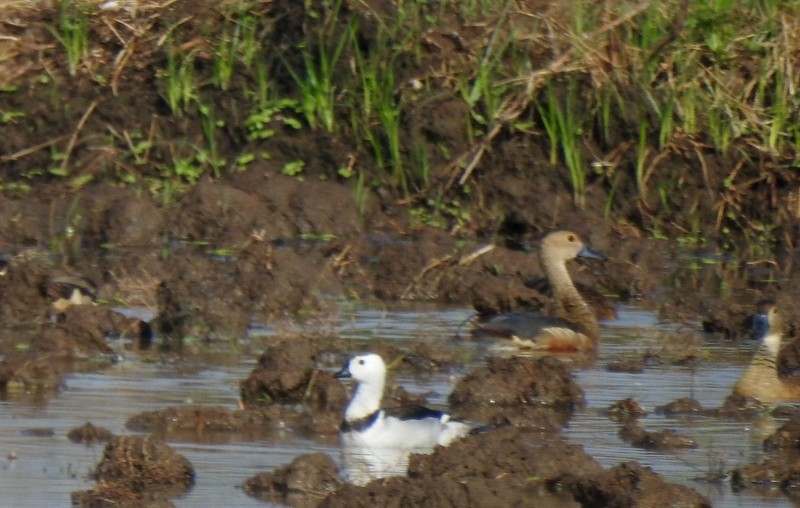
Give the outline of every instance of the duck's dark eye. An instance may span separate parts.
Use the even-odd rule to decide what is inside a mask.
[[[568,241],[570,242],[574,242],[576,239],[577,238],[573,235],[568,235]]]
[[[358,365],[363,365],[365,364],[365,360],[364,359],[360,359],[358,363],[360,364]]]

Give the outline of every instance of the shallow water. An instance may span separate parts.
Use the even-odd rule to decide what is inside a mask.
[[[712,485],[693,480],[721,467],[726,471],[762,457],[761,439],[781,423],[766,419],[756,424],[713,418],[672,419],[652,413],[655,407],[682,397],[695,397],[705,408],[719,407],[751,356],[756,344],[706,341],[699,350],[704,360],[697,368],[668,365],[649,367],[641,374],[613,373],[604,370],[609,362],[648,351],[659,351],[666,357],[688,347],[674,325],[658,323],[651,313],[625,306],[618,321],[603,324],[601,351],[598,360],[575,375],[586,393],[587,405],[576,412],[563,434],[569,442],[580,444],[605,467],[633,459],[654,469],[667,480],[691,486],[708,496],[715,506],[794,506],[783,494],[732,493],[728,484]],[[136,413],[183,404],[223,405],[235,409],[238,401],[238,382],[246,377],[254,365],[258,352],[226,365],[190,368],[142,362],[131,356],[103,372],[70,375],[63,390],[45,401],[0,400],[0,490],[3,494],[2,507],[70,506],[70,492],[92,487],[88,473],[101,457],[103,445],[87,446],[70,443],[66,432],[89,421],[119,434],[130,434],[123,424]],[[169,443],[192,462],[196,471],[196,485],[187,495],[174,501],[177,506],[266,506],[242,493],[240,486],[248,477],[287,464],[298,455],[320,450],[340,461],[338,445],[313,441],[287,430],[284,434],[259,441],[208,444]],[[460,351],[464,360],[477,365],[489,351],[470,340],[453,339],[457,332],[464,334],[471,310],[418,307],[392,310],[349,309],[325,326],[340,336],[354,340],[354,350],[362,342],[380,340],[402,344],[422,340]],[[644,451],[630,446],[617,436],[618,425],[601,414],[612,402],[633,396],[649,413],[640,423],[648,430],[671,428],[698,441],[698,449],[665,453]],[[393,379],[410,391],[427,393],[431,406],[442,405],[462,371],[430,374],[416,379],[404,374]],[[31,429],[51,429],[53,435],[41,437],[22,432]],[[248,347],[259,351],[257,335]],[[18,456],[14,461],[6,458],[12,452]],[[678,344],[665,350],[662,344]]]

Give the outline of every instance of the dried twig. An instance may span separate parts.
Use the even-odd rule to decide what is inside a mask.
[[[314,369],[310,377],[309,381],[302,397],[302,401],[307,401],[311,394],[316,382],[319,373],[319,369]]]
[[[0,161],[4,162],[17,160],[32,154],[40,150],[60,142],[67,138],[69,136],[65,134],[25,149],[21,150],[10,155],[0,156]]]
[[[75,130],[72,135],[68,144],[61,167],[62,172],[66,173],[67,166],[72,152],[77,141],[78,136],[83,127],[100,101],[94,100],[84,113],[77,125]]]
[[[472,252],[466,255],[461,257],[458,262],[458,266],[465,266],[470,264],[478,258],[491,251],[495,249],[496,245],[494,244],[489,244],[479,248]]]

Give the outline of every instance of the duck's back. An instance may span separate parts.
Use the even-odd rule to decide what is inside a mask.
[[[470,428],[467,424],[451,419],[446,413],[420,406],[409,405],[396,408],[383,409],[371,425],[356,431],[347,432],[342,435],[345,444],[382,448],[394,448],[420,452],[430,451],[436,445],[446,446],[455,439],[462,437],[468,433]]]
[[[503,338],[512,340],[519,346],[534,349],[557,351],[561,350],[567,351],[591,349],[594,345],[587,333],[578,326],[563,318],[530,312],[514,312],[496,316],[484,322],[473,330],[473,335],[477,338]]]

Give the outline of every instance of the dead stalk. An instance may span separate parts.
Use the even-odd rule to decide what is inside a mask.
[[[82,116],[73,133],[67,147],[61,167],[62,173],[66,173],[68,163],[72,152],[76,143],[79,134],[86,122],[98,105],[99,101],[95,100],[90,105]]]
[[[0,161],[15,161],[32,154],[40,150],[61,142],[69,136],[65,134],[22,150],[10,155],[4,156],[0,156]]]

